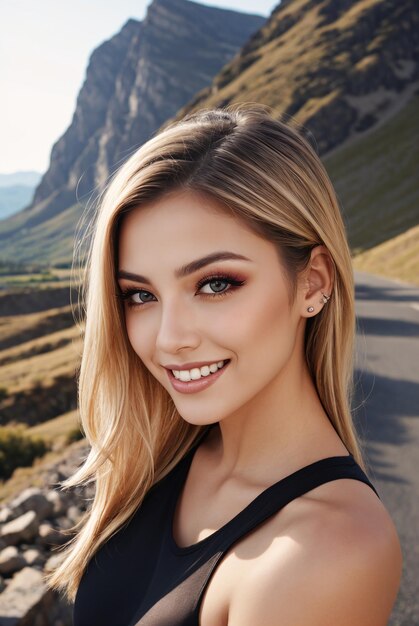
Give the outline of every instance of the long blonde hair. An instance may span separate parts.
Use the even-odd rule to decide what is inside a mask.
[[[217,109],[203,109],[167,126],[133,153],[114,175],[103,195],[94,222],[93,235],[87,255],[83,296],[85,305],[85,333],[78,385],[80,418],[90,449],[84,464],[68,479],[61,483],[63,489],[95,482],[95,494],[91,505],[73,529],[74,537],[64,546],[62,563],[45,578],[49,586],[63,591],[69,601],[74,600],[78,585],[89,560],[102,544],[131,518],[151,486],[171,471],[207,427],[190,425],[178,413],[169,394],[152,376],[131,347],[125,328],[123,306],[115,295],[116,283],[118,232],[121,220],[126,213],[172,190],[185,189],[203,192],[219,202],[262,236],[275,243],[288,278],[290,303],[294,301],[299,273],[307,267],[313,246],[325,245],[335,266],[332,298],[318,314],[307,319],[305,335],[305,357],[323,407],[340,438],[365,472],[363,445],[354,427],[352,415],[355,321],[353,268],[344,225],[333,187],[318,156],[302,132],[275,117],[266,105],[244,103]]]

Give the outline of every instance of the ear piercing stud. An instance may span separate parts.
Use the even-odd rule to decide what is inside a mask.
[[[329,295],[327,295],[322,292],[322,298],[319,302],[322,304],[326,304],[329,300],[331,296]],[[309,306],[307,309],[308,312],[312,312],[314,311],[314,307],[313,306]]]

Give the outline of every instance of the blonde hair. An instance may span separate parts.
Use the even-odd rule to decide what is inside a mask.
[[[183,189],[206,193],[240,218],[257,233],[275,243],[288,280],[290,303],[294,301],[299,274],[309,265],[311,249],[318,245],[325,245],[333,262],[334,276],[332,297],[317,315],[307,318],[305,334],[305,357],[323,407],[343,443],[366,472],[360,440],[353,424],[350,407],[354,391],[353,378],[355,323],[353,269],[343,221],[333,187],[319,157],[301,132],[275,117],[269,107],[258,104],[236,104],[226,108],[204,109],[171,123],[134,152],[114,175],[103,196],[97,213],[85,268],[84,296],[86,317],[84,342],[79,377],[79,413],[90,450],[84,464],[69,478],[61,483],[63,489],[95,482],[95,495],[90,507],[72,530],[76,534],[65,544],[62,562],[46,578],[48,586],[63,591],[69,601],[74,600],[81,577],[90,559],[102,544],[131,518],[151,486],[170,472],[207,427],[190,425],[178,413],[169,394],[152,376],[131,347],[125,328],[123,306],[115,294],[116,284],[118,232],[121,220],[126,213],[172,190]]]

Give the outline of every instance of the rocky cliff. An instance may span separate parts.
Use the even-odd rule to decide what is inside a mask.
[[[183,0],[153,0],[143,23],[130,21],[116,37],[107,42],[92,55],[85,83],[80,93],[72,125],[53,148],[50,168],[36,192],[35,203],[19,214],[0,223],[0,255],[21,260],[71,263],[75,226],[93,189],[96,197],[111,172],[148,138],[169,122],[197,109],[239,102],[262,102],[293,123],[303,124],[321,155],[327,157],[348,142],[361,138],[385,125],[403,111],[419,91],[419,4],[411,0],[283,0],[268,19],[215,9]],[[398,226],[397,231],[413,226],[418,215],[409,210],[410,217]],[[380,235],[380,241],[397,232],[391,227]],[[371,168],[382,169],[382,159],[372,159]],[[405,183],[401,175],[398,184],[402,195]]]
[[[0,508],[0,624],[11,626],[72,626],[72,605],[68,604],[60,595],[46,586],[44,574],[54,569],[61,557],[58,548],[71,539],[74,534],[73,527],[81,518],[94,494],[94,488],[87,487],[63,491],[58,490],[58,484],[74,472],[87,455],[88,447],[83,440],[73,445],[66,459],[58,462],[45,469],[43,476],[44,486],[28,488]]]
[[[214,79],[211,85],[205,88],[172,119],[178,119],[187,113],[202,107],[220,106],[245,100],[260,101],[274,108],[280,115],[304,125],[314,136],[319,153],[324,155],[351,137],[358,135],[395,114],[419,87],[419,4],[412,0],[291,0],[283,0],[260,30],[252,36],[240,52]]]
[[[62,137],[53,146],[49,168],[36,190],[32,204],[22,212],[0,224],[0,245],[4,244],[2,255],[7,255],[13,248],[18,258],[60,257],[61,244],[69,251],[75,226],[82,208],[73,206],[79,201],[83,204],[92,192],[98,194],[109,176],[132,152],[149,138],[167,118],[174,114],[211,80],[265,21],[264,17],[211,7],[184,0],[153,0],[143,21],[129,20],[118,34],[98,47],[90,57],[85,80],[77,99],[77,104],[71,124]],[[22,246],[22,237],[30,241],[29,246]]]

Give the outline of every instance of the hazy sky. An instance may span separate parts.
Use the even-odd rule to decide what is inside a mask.
[[[50,153],[53,144],[63,133],[71,121],[78,93],[84,79],[89,57],[94,48],[118,32],[129,18],[143,19],[151,0],[119,0],[115,1],[75,0],[68,2],[53,0],[0,0],[0,21],[2,25],[0,43],[0,66],[2,84],[0,106],[0,174],[23,170],[35,170],[43,173],[48,169]],[[200,4],[215,6],[268,16],[279,1],[263,0],[208,0]]]

